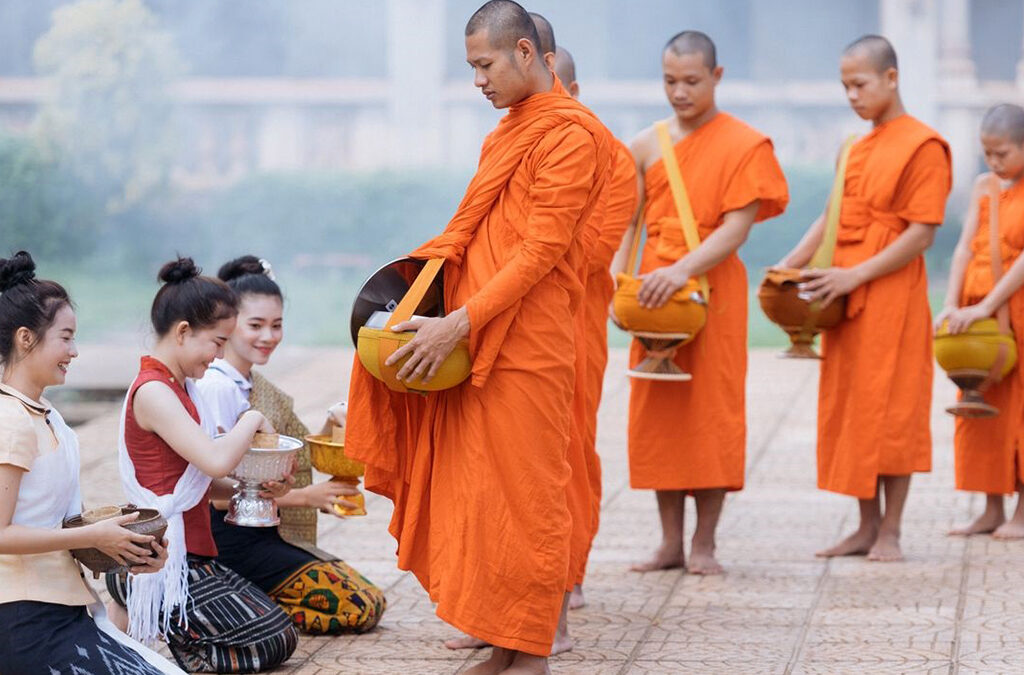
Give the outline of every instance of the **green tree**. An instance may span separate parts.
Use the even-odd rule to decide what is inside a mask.
[[[38,116],[41,136],[90,188],[103,196],[108,210],[115,213],[139,203],[165,185],[175,150],[170,85],[183,73],[183,63],[168,32],[161,29],[155,16],[138,0],[81,0],[54,10],[51,29],[35,43],[34,59],[37,70],[52,81],[52,93]]]

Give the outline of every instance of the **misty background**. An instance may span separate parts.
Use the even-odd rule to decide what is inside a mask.
[[[136,342],[146,333],[158,266],[178,253],[192,256],[211,275],[227,259],[249,253],[269,259],[286,294],[286,340],[304,344],[348,344],[348,311],[357,286],[373,269],[413,248],[446,226],[475,167],[481,140],[501,116],[476,90],[464,59],[463,27],[481,0],[6,0],[0,3],[0,254],[26,248],[40,261],[39,275],[64,281],[78,304],[81,342]],[[893,40],[900,57],[902,91],[909,111],[936,127],[953,146],[956,187],[944,225],[928,258],[934,297],[940,301],[969,183],[981,166],[976,126],[988,105],[1024,101],[1024,0],[537,0],[526,5],[552,21],[557,41],[575,54],[582,101],[592,107],[615,134],[626,141],[651,122],[670,114],[660,83],[660,52],[666,40],[681,29],[702,29],[714,38],[726,76],[718,91],[718,104],[771,136],[789,181],[791,203],[785,215],[757,226],[741,252],[755,285],[763,268],[779,259],[820,212],[829,188],[833,158],[844,135],[868,129],[847,107],[837,73],[841,48],[861,34],[878,31]],[[753,298],[750,315],[752,345],[783,344],[786,336],[762,317]],[[611,331],[615,344],[625,344],[625,335]]]

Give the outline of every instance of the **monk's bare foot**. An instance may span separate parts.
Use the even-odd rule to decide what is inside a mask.
[[[577,583],[572,590],[568,606],[570,610],[580,609],[586,605],[586,603],[581,585]]]
[[[867,555],[868,561],[883,562],[893,562],[905,560],[899,542],[899,535],[894,533],[882,531],[878,536]]]
[[[842,556],[865,555],[870,551],[877,538],[877,532],[873,530],[859,529],[835,545],[829,548],[821,550],[814,554],[818,557],[837,557]]]
[[[494,675],[505,672],[508,668],[512,666],[516,652],[507,649],[495,647],[487,660],[481,663],[475,665],[462,672],[465,675]]]
[[[1013,540],[1024,539],[1024,522],[1015,518],[1004,523],[994,530],[992,534],[994,539],[1003,540]]]
[[[515,657],[511,665],[506,669],[500,672],[504,675],[550,675],[550,670],[548,666],[548,661],[546,657],[540,657],[520,652],[516,652]]]
[[[445,647],[452,650],[467,649],[479,649],[489,646],[488,642],[466,635],[461,637],[447,640],[444,643]]]
[[[691,574],[704,575],[715,575],[723,573],[723,569],[714,556],[714,547],[706,547],[694,544],[691,550],[689,561],[687,565],[687,572]]]
[[[574,641],[567,633],[557,632],[552,645],[551,656],[553,656],[574,650]]]
[[[665,570],[681,568],[685,566],[685,555],[681,544],[677,546],[667,546],[663,544],[656,551],[653,557],[647,561],[642,563],[634,564],[630,569],[635,572],[645,572]]]
[[[949,531],[949,535],[954,536],[967,536],[992,533],[1005,522],[1005,517],[1002,513],[985,511],[979,517],[969,524],[963,526],[959,526]]]

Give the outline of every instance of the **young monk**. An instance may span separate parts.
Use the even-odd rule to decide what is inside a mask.
[[[511,108],[483,145],[479,167],[457,212],[443,234],[413,253],[416,258],[444,258],[446,316],[399,323],[395,331],[416,330],[417,336],[387,361],[400,366],[399,379],[430,378],[460,340],[468,339],[474,368],[470,381],[425,398],[392,392],[357,363],[353,371],[346,444],[354,457],[367,463],[366,485],[396,501],[391,530],[398,540],[399,567],[412,570],[437,604],[437,615],[466,633],[495,645],[490,658],[467,673],[545,673],[568,580],[570,517],[565,498],[570,469],[566,458],[575,378],[574,315],[581,302],[582,230],[607,179],[612,157],[606,131],[592,113],[571,98],[544,65],[535,28],[522,6],[508,0],[491,0],[475,13],[466,26],[466,52],[478,86],[496,109]]]
[[[151,319],[156,339],[151,356],[142,357],[139,373],[127,393],[122,415],[118,462],[125,496],[138,505],[159,509],[168,522],[168,563],[159,574],[122,578],[107,574],[107,587],[115,601],[127,606],[129,634],[147,640],[163,634],[174,658],[188,672],[253,673],[273,668],[288,659],[298,644],[298,634],[288,615],[263,591],[217,561],[218,550],[211,531],[210,499],[230,499],[234,481],[224,480],[250,448],[256,431],[275,432],[260,411],[245,411],[231,430],[216,440],[211,415],[194,384],[215,358],[221,357],[236,324],[238,297],[223,281],[204,276],[189,257],[165,263],[157,277],[163,284],[152,303]],[[287,494],[288,484],[271,481],[263,486],[274,498]]]
[[[694,252],[686,249],[679,215],[671,193],[655,125],[642,131],[631,147],[643,189],[640,204],[613,263],[612,274],[624,272],[635,227],[648,227],[640,268],[643,283],[637,297],[642,307],[659,308],[690,279],[707,274],[711,295],[706,325],[693,341],[675,351],[674,362],[694,377],[689,383],[632,380],[629,414],[630,485],[635,489],[655,489],[662,529],[662,542],[652,558],[632,568],[640,572],[683,567],[694,574],[717,574],[723,570],[715,558],[715,534],[726,491],[743,489],[745,454],[745,392],[748,287],[745,267],[736,254],[754,223],[779,215],[788,203],[787,185],[768,138],[731,115],[718,111],[714,91],[723,74],[712,39],[697,31],[683,31],[670,39],[661,53],[665,92],[674,113],[666,121],[702,243]],[[697,524],[687,565],[683,540],[685,495],[693,494],[697,510]],[[634,340],[630,360],[635,365],[645,356],[642,346]]]
[[[387,604],[382,592],[349,564],[312,546],[316,539],[288,541],[283,527],[252,528],[233,525],[225,521],[227,503],[221,502],[211,505],[211,524],[220,562],[264,591],[284,609],[299,630],[312,634],[363,633],[377,625]],[[283,297],[280,287],[268,274],[269,266],[251,254],[225,263],[217,274],[239,297],[238,321],[225,347],[224,358],[217,358],[196,384],[218,427],[229,431],[247,409],[262,411],[278,432],[301,439],[311,432],[293,412],[291,399],[254,369],[255,365],[266,365],[283,337]],[[335,504],[356,508],[344,499],[358,491],[342,483],[326,481],[294,489],[278,500],[283,525],[289,509],[312,510],[314,536],[317,510],[337,515]],[[330,435],[342,412],[342,404],[331,407],[320,433]],[[300,450],[308,467],[309,449]]]
[[[936,328],[948,319],[950,333],[960,333],[978,319],[993,316],[1001,306],[1008,303],[1010,324],[1016,338],[1018,355],[1024,354],[1024,259],[1021,255],[1024,244],[1024,109],[1016,105],[1004,104],[991,108],[984,116],[981,127],[981,142],[986,162],[991,172],[980,176],[976,182],[969,212],[954,253],[945,305],[935,321]],[[956,418],[956,431],[954,439],[957,489],[985,493],[985,510],[972,523],[952,529],[954,536],[992,533],[994,538],[1015,539],[1024,537],[1024,463],[1022,455],[1021,421],[1024,417],[1024,381],[1019,365],[1002,380],[985,391],[985,399],[1000,409],[997,417],[986,419]],[[993,186],[998,194],[998,232],[1003,276],[997,284],[993,281],[990,218]],[[1004,495],[1015,491],[1020,494],[1014,516],[1007,522],[1004,510]]]
[[[582,587],[589,551],[598,530],[602,489],[600,460],[596,448],[597,417],[608,356],[607,332],[608,307],[614,293],[614,282],[610,273],[611,263],[635,210],[638,190],[635,165],[628,147],[612,136],[614,154],[613,165],[598,229],[590,248],[585,275],[585,291],[583,313],[578,323],[583,327],[577,338],[585,342],[582,382],[577,385],[582,389],[577,398],[577,410],[581,420],[581,441],[586,462],[586,475],[589,485],[591,521],[587,530],[580,561],[575,572],[575,581],[569,606],[572,610],[585,605]],[[556,47],[554,71],[573,97],[578,99],[580,88],[576,76],[575,62],[570,52],[562,47]]]
[[[23,250],[0,262],[0,364],[3,368],[0,389],[0,626],[0,668],[5,675],[32,675],[38,673],[90,673],[96,675],[183,673],[173,664],[124,635],[107,618],[102,602],[83,578],[81,569],[68,550],[93,547],[139,574],[159,572],[167,559],[165,542],[125,529],[139,514],[120,516],[76,528],[62,529],[62,520],[82,512],[78,439],[42,394],[46,387],[62,385],[73,360],[79,355],[75,341],[77,322],[67,291],[55,282],[36,278],[33,258]]]
[[[833,268],[806,271],[808,293],[826,304],[848,294],[845,320],[824,334],[818,409],[818,487],[858,498],[861,524],[851,536],[819,552],[818,556],[865,555],[872,561],[901,560],[900,523],[912,473],[930,470],[931,444],[929,420],[932,385],[931,326],[923,252],[931,245],[936,229],[942,222],[951,179],[949,147],[936,132],[906,113],[899,94],[896,54],[884,37],[867,35],[845,48],[839,65],[850,106],[863,119],[872,121],[873,129],[852,147],[847,164],[838,236]],[[823,238],[824,212],[781,265],[798,268],[806,266]],[[886,494],[883,514],[879,484]]]

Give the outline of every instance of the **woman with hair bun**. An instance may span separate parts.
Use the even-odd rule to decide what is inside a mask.
[[[133,574],[159,573],[167,558],[165,544],[148,535],[135,534],[122,525],[138,518],[137,513],[71,529],[61,529],[63,519],[82,512],[79,449],[76,435],[42,395],[45,387],[63,385],[69,366],[78,353],[75,343],[76,316],[67,292],[58,283],[35,278],[35,265],[29,253],[22,251],[0,262],[0,391],[0,627],[0,670],[6,675],[85,672],[95,675],[181,673],[172,663],[125,636],[107,618],[102,602],[88,584],[68,550],[94,547],[131,568]]]
[[[314,634],[362,633],[376,626],[387,604],[383,592],[345,562],[315,547],[317,510],[334,514],[333,505],[354,506],[343,499],[358,491],[332,480],[312,485],[308,447],[300,451],[297,476],[299,486],[277,502],[281,507],[281,528],[242,528],[224,522],[224,505],[215,503],[212,518],[214,536],[222,563],[264,590],[281,606],[300,630]],[[239,297],[238,321],[225,346],[225,356],[216,360],[197,384],[218,428],[231,430],[246,410],[260,410],[281,433],[301,438],[310,432],[295,414],[292,399],[252,368],[266,364],[283,337],[283,296],[267,262],[248,254],[224,264],[217,274]],[[320,433],[329,435],[344,413],[342,403],[331,407]]]
[[[234,483],[225,479],[250,447],[256,431],[272,433],[274,429],[258,411],[245,412],[231,431],[216,440],[212,418],[195,386],[213,360],[220,356],[235,326],[239,303],[234,292],[221,280],[204,276],[189,257],[165,263],[158,276],[163,284],[153,302],[150,316],[157,341],[150,356],[142,357],[140,371],[127,394],[121,420],[119,462],[122,484],[128,498],[138,505],[157,508],[168,521],[168,563],[159,575],[119,577],[107,574],[107,587],[118,604],[127,604],[129,634],[145,641],[163,634],[177,663],[190,672],[251,673],[271,669],[288,659],[297,645],[298,635],[288,616],[261,590],[218,562],[218,550],[211,531],[209,499],[231,497]],[[289,485],[269,481],[263,487],[277,498],[287,493]]]

